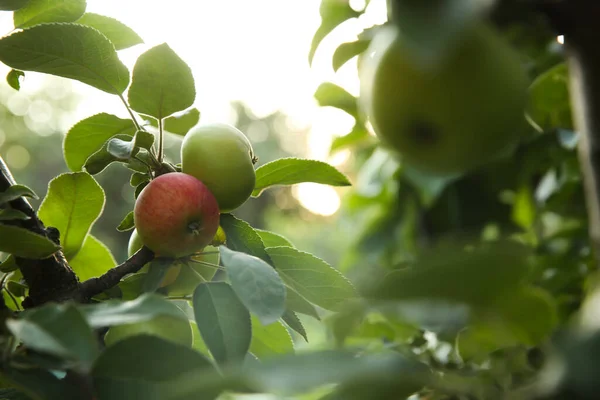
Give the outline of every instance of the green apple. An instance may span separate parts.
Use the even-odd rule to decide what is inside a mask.
[[[159,287],[164,287],[169,285],[175,282],[181,271],[182,265],[179,263],[174,263],[167,271],[160,284]],[[143,245],[142,239],[140,237],[135,228],[130,237],[128,245],[128,257],[130,257],[140,249]],[[148,263],[138,272],[143,273],[148,273]]]
[[[173,172],[159,176],[151,181],[139,194],[134,207],[134,221],[137,232],[144,244],[159,256],[168,257],[184,257],[200,251],[211,242],[216,233],[219,226],[219,208],[216,199],[209,189],[201,181],[190,175],[179,172]]]
[[[182,171],[195,177],[204,183],[216,197],[220,209],[222,213],[230,212],[244,203],[250,196],[254,188],[256,179],[254,167],[254,154],[251,144],[245,135],[235,127],[221,123],[214,123],[194,126],[186,135],[183,140],[181,150]]]
[[[208,245],[201,254],[192,256],[190,261],[183,265],[181,265],[181,269],[174,282],[166,287],[169,296],[187,296],[192,294],[197,286],[203,282],[210,281],[215,274],[219,264],[219,248]]]
[[[360,105],[383,144],[399,152],[404,162],[426,173],[437,175],[453,175],[474,168],[511,149],[519,140],[526,125],[524,115],[528,79],[515,50],[490,26],[477,22],[465,29],[435,61],[422,58],[394,25],[385,26],[376,34],[360,65],[360,78],[361,84]]]

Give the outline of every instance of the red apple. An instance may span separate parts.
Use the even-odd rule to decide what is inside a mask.
[[[200,251],[211,242],[216,233],[219,226],[219,209],[217,201],[212,193],[201,181],[190,175],[178,172],[173,172],[162,175],[152,180],[142,191],[137,198],[134,209],[134,220],[137,232],[144,244],[159,256],[168,257],[184,257]]]

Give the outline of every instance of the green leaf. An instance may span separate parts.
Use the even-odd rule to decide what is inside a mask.
[[[296,314],[293,311],[287,310],[282,317],[283,321],[287,324],[289,328],[293,330],[299,334],[304,338],[307,343],[308,339],[306,331],[303,325]]]
[[[151,261],[148,266],[148,271],[145,276],[142,288],[143,292],[154,292],[158,289],[166,274],[169,269],[173,267],[175,263],[175,259],[169,258],[164,258],[158,257]]]
[[[29,348],[45,353],[68,359],[82,362],[84,367],[90,367],[99,352],[95,335],[80,311],[72,304],[47,304],[40,307],[29,310],[21,314],[19,319],[10,319],[6,321],[7,328]]]
[[[531,85],[529,89],[529,99],[526,114],[527,118],[532,125],[541,131],[545,131],[555,128],[573,130],[573,123],[569,90],[569,79],[567,67],[566,63],[560,63],[537,77]]]
[[[135,187],[144,182],[145,182],[149,181],[150,177],[147,173],[136,172],[131,175],[130,182],[131,187]]]
[[[191,108],[179,114],[173,115],[165,119],[163,123],[163,126],[166,131],[179,135],[183,136],[194,126],[199,122],[200,116],[200,111],[196,108]]]
[[[0,271],[4,273],[8,273],[14,271],[18,269],[18,264],[17,266],[15,258],[11,253],[0,265]]]
[[[348,178],[327,163],[321,161],[293,158],[282,158],[263,165],[256,170],[256,181],[255,188],[252,194],[255,198],[265,189],[273,186],[282,185],[291,185],[304,182],[311,182],[336,186],[351,186]]]
[[[149,181],[145,181],[136,186],[134,193],[135,200],[136,199],[137,199],[142,190],[148,185]]]
[[[106,349],[96,362],[92,371],[94,390],[98,400],[119,400],[138,399],[157,400],[170,399],[174,400],[215,399],[218,393],[213,390],[204,390],[198,389],[185,396],[172,396],[181,388],[178,380],[182,377],[201,377],[215,372],[214,368],[208,359],[198,352],[185,346],[173,343],[157,337],[146,335],[139,335],[122,340]]]
[[[144,42],[139,35],[126,25],[116,19],[102,15],[87,12],[76,21],[77,23],[95,28],[105,35],[114,45],[116,50],[122,50]]]
[[[54,0],[50,2],[46,0],[29,0],[26,6],[14,12],[13,17],[14,25],[15,29],[21,29],[44,23],[55,22],[71,22],[76,20],[82,16],[86,8],[86,0]]]
[[[286,288],[286,310],[290,310],[299,313],[311,316],[318,320],[320,320],[319,314],[314,306],[307,300],[302,296],[293,288],[288,285]]]
[[[226,236],[226,244],[229,249],[251,255],[259,258],[269,263],[271,262],[260,236],[248,223],[230,214],[222,214],[220,217],[220,225],[224,231]]]
[[[81,394],[78,389],[68,382],[59,379],[53,374],[46,369],[36,368],[26,368],[20,369],[10,366],[6,366],[0,369],[0,373],[2,380],[19,389],[28,395],[34,400],[43,399],[41,400],[52,399],[65,399],[74,400],[78,398]]]
[[[110,114],[104,113],[100,113],[80,121],[73,126],[66,134],[63,145],[64,157],[68,167],[75,172],[81,170],[89,157],[101,149],[109,139],[117,135],[124,135],[133,136],[136,130],[133,122],[129,119],[122,119]]]
[[[325,309],[336,311],[341,307],[343,303],[357,296],[353,286],[341,273],[322,260],[308,253],[287,247],[274,247],[266,249],[274,264],[275,268],[286,284],[294,289],[301,295],[311,302]]]
[[[358,118],[358,110],[357,99],[344,89],[330,82],[325,82],[318,87],[314,95],[315,98],[321,107],[329,106],[341,109],[355,118]]]
[[[18,210],[12,209],[0,209],[0,222],[2,221],[15,220],[25,220],[30,219],[30,216]]]
[[[249,311],[257,316],[263,325],[271,324],[281,318],[285,310],[285,303],[286,291],[282,280],[272,266],[258,258],[244,253],[233,251],[224,246],[220,246],[221,259],[235,292]]]
[[[193,76],[189,67],[167,44],[163,43],[148,50],[139,57],[134,67],[132,84],[128,92],[129,105],[136,111],[156,118],[160,120],[176,112],[181,111],[191,106],[195,99],[195,86]]]
[[[340,68],[347,62],[354,57],[365,51],[368,47],[371,41],[365,40],[356,40],[358,41],[342,43],[335,51],[332,57],[332,65],[335,72]]]
[[[113,256],[109,248],[93,235],[88,234],[81,248],[73,258],[69,260],[69,265],[77,275],[81,281],[100,276],[117,265],[116,261]]]
[[[0,224],[0,252],[12,254],[18,257],[37,259],[47,258],[60,249],[60,247],[45,236],[39,235],[23,228]]]
[[[134,146],[138,148],[142,148],[147,150],[151,150],[154,143],[155,138],[154,135],[146,131],[141,130],[136,132],[134,139]]]
[[[17,10],[25,6],[29,1],[30,0],[0,0],[0,10],[3,11],[12,11]]]
[[[351,132],[343,136],[340,136],[333,139],[330,149],[330,154],[340,150],[353,147],[363,142],[367,142],[373,140],[373,139],[361,123],[354,126]]]
[[[135,228],[134,219],[134,215],[133,211],[131,211],[125,216],[117,228],[118,232],[122,232],[131,230]]]
[[[252,319],[252,339],[250,347],[250,352],[260,359],[267,358],[276,355],[295,352],[292,339],[286,328],[278,321],[275,323],[264,326],[253,314]]]
[[[504,293],[517,287],[530,270],[528,258],[530,251],[527,247],[515,242],[487,242],[473,249],[465,249],[459,246],[447,246],[429,249],[411,266],[396,270],[388,274],[383,281],[365,289],[365,295],[370,298],[381,300],[438,299],[455,301],[475,306],[482,306],[493,301]]]
[[[129,138],[124,140],[117,138],[111,138],[107,143],[106,151],[116,160],[119,161],[126,161],[135,155],[135,144],[134,140],[128,140]]]
[[[177,306],[160,295],[147,293],[141,295],[135,299],[130,301],[112,300],[105,301],[97,304],[80,306],[82,312],[90,325],[94,328],[98,328],[119,325],[130,324],[148,321],[160,316],[168,316],[182,319],[185,316]]]
[[[33,190],[26,186],[17,184],[18,185],[13,185],[8,188],[4,191],[0,193],[0,205],[4,204],[17,199],[21,197],[30,197],[38,200],[38,196],[33,192]]]
[[[112,138],[107,140],[101,148],[101,149],[93,154],[85,161],[84,168],[86,172],[92,175],[97,174],[101,172],[113,162],[119,161],[123,162],[124,161],[130,162],[132,159],[120,159],[116,157],[108,151],[108,147],[111,141],[115,139],[118,139],[122,141],[131,141],[133,138],[127,135],[122,134],[118,134]]]
[[[21,82],[21,78],[23,78],[24,80],[25,75],[23,71],[18,70],[14,69],[11,69],[7,75],[6,78],[7,83],[14,89],[18,91],[20,88]]]
[[[260,237],[265,247],[277,247],[281,246],[294,247],[288,239],[283,236],[273,232],[265,230],[259,229],[254,229],[255,231]]]
[[[38,214],[41,220],[48,226],[52,226],[58,229],[60,233],[60,241],[65,255],[69,261],[79,250],[83,245],[84,241],[92,226],[102,213],[105,201],[104,191],[98,183],[88,174],[84,172],[73,172],[59,175],[50,182],[46,196],[40,206]]]
[[[320,7],[321,23],[312,40],[311,47],[309,53],[309,64],[312,63],[313,58],[319,45],[324,38],[339,25],[345,21],[352,18],[356,18],[361,14],[358,12],[353,10],[350,6],[348,0],[322,0]]]
[[[102,34],[94,28],[76,24],[64,23],[54,23],[33,26],[0,39],[0,61],[12,68],[27,71],[34,71],[77,80],[111,94],[121,94],[129,84],[129,72],[125,66],[119,59],[112,43]]]
[[[26,394],[15,389],[11,388],[2,388],[4,389],[0,389],[0,399],[7,400],[30,400],[33,399]]]
[[[243,360],[250,346],[252,332],[250,315],[231,287],[227,283],[221,282],[201,283],[194,292],[193,303],[196,323],[203,339],[213,356],[219,363],[233,362]]]

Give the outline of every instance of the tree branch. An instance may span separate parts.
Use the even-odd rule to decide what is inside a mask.
[[[597,50],[598,44],[598,30],[597,25],[600,20],[600,3],[595,1],[571,0],[570,2],[562,2],[563,7],[569,7],[568,11],[561,14],[561,27],[564,31],[570,78],[571,103],[575,124],[580,136],[578,151],[584,182],[590,237],[598,265],[600,266],[600,54]],[[565,21],[565,15],[571,19]]]
[[[25,309],[51,301],[63,301],[78,285],[77,276],[69,266],[61,250],[47,259],[38,260],[16,257],[15,260],[29,288],[29,294],[22,304]],[[47,237],[60,245],[59,232],[54,228],[46,228],[29,203],[25,198],[21,197],[9,202],[9,206],[24,213],[30,217],[28,220],[18,220],[13,224]],[[0,156],[0,191],[4,191],[16,183],[5,161]]]
[[[154,253],[144,245],[140,250],[139,250],[123,263],[111,269],[101,276],[96,278],[92,278],[80,284],[75,295],[73,296],[76,301],[87,302],[94,296],[103,292],[117,285],[123,277],[129,274],[137,272],[147,263],[154,259]]]

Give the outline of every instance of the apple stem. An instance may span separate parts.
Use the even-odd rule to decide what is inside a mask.
[[[157,157],[160,164],[163,160],[163,143],[164,139],[163,128],[163,122],[162,118],[158,120],[159,135],[158,142],[158,153]]]

